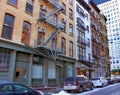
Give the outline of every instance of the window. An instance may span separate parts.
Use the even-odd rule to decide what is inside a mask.
[[[9,3],[13,5],[17,6],[17,4],[18,0],[7,0],[8,2]]]
[[[28,22],[24,21],[23,25],[22,38],[21,42],[27,44],[29,44],[30,36],[30,30],[31,26]]]
[[[84,33],[79,30],[77,30],[78,32],[77,42],[81,44],[85,44],[85,33]]]
[[[73,35],[73,25],[71,24],[69,24],[69,34],[72,35]]]
[[[91,60],[91,54],[88,54],[88,59],[90,63]]]
[[[66,30],[66,20],[62,18],[62,24],[64,33]]]
[[[26,5],[26,7],[25,11],[31,14],[33,13],[33,11],[34,1],[32,0],[27,0]]]
[[[38,36],[37,41],[37,45],[42,45],[40,46],[44,45],[44,39],[45,29],[41,27],[39,27],[38,30]]]
[[[0,48],[0,70],[8,70],[9,69],[10,59],[11,52],[10,51],[6,49]]]
[[[79,45],[77,48],[77,50],[78,60],[84,60],[82,59],[86,57],[85,53],[86,55],[85,50],[85,49],[80,47]]]
[[[24,93],[25,91],[29,92],[28,91],[27,87],[25,87],[21,85],[15,84],[14,87],[15,92],[19,92]]]
[[[69,4],[72,5],[73,5],[73,0],[69,0]]]
[[[73,75],[73,69],[72,64],[69,64],[67,67],[68,77],[74,76]]]
[[[11,85],[5,84],[7,85],[1,85],[0,88],[0,92],[3,93],[8,93],[13,92],[13,88],[12,85]]]
[[[84,11],[81,7],[78,6],[80,5],[76,5],[76,10],[78,14],[84,17],[85,16]]]
[[[66,54],[66,40],[67,39],[63,38],[61,40],[61,49],[64,55]]]
[[[48,77],[49,79],[53,79],[56,78],[56,74],[55,63],[50,62],[48,65],[49,69],[48,67]]]
[[[72,57],[73,57],[73,42],[71,40],[69,43],[69,56]]]
[[[87,41],[88,40],[87,44],[89,48],[90,46],[90,39],[88,37]]]
[[[81,28],[83,29],[81,30],[85,30],[85,25],[83,21],[79,18],[77,16],[77,26]]]
[[[33,69],[32,78],[42,78],[42,65],[33,65]]]
[[[4,22],[3,26],[2,33],[1,37],[7,39],[12,39],[12,35],[14,23],[14,16],[7,14],[5,14]]]
[[[65,14],[66,14],[66,6],[63,2],[62,5],[63,8],[62,13]]]
[[[57,38],[53,38],[52,41],[52,48],[55,49],[56,49],[57,42]]]
[[[73,19],[73,13],[72,9],[69,9],[69,18],[72,19]]]

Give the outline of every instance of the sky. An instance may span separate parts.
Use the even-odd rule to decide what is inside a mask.
[[[96,5],[106,2],[111,0],[92,0],[96,3],[94,4],[98,4]]]

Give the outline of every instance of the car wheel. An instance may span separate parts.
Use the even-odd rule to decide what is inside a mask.
[[[83,88],[81,87],[79,87],[78,91],[79,93],[83,92]]]
[[[94,88],[93,84],[92,86],[91,84],[90,90],[93,90]]]
[[[102,87],[104,87],[104,84],[102,82]]]
[[[71,90],[67,90],[68,93],[71,93]]]

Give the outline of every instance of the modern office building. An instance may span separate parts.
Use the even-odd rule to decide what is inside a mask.
[[[101,11],[101,13],[102,13],[106,16],[107,20],[106,24],[107,28],[108,41],[109,47],[109,54],[111,66],[111,71],[112,69],[116,69],[120,68],[120,9],[119,4],[120,6],[120,0],[111,0],[109,1],[99,5],[98,6]]]

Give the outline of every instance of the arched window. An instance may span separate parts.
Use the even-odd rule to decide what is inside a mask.
[[[22,38],[21,42],[27,44],[29,44],[30,38],[31,25],[31,24],[25,21],[24,20],[22,33]]]

